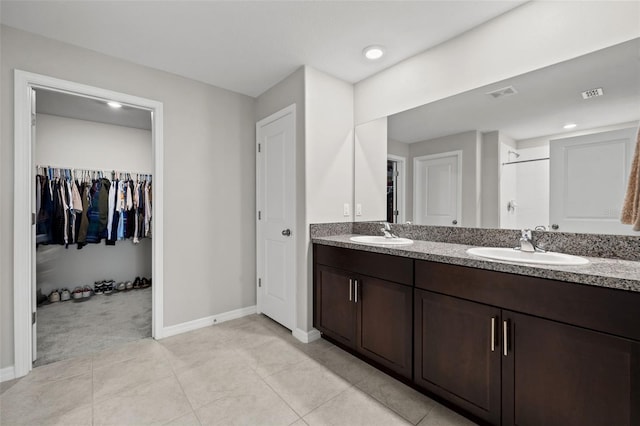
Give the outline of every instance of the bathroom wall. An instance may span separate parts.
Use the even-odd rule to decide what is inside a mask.
[[[354,145],[355,155],[355,164],[354,187],[356,197],[354,203],[355,221],[386,221],[386,190],[387,180],[386,173],[379,172],[386,169],[387,151],[387,118],[383,117],[358,126],[355,131]],[[370,188],[378,188],[383,189],[374,191]],[[360,207],[361,211],[356,210]]]
[[[499,228],[499,204],[500,184],[499,180],[500,160],[500,137],[498,131],[483,133],[481,136],[481,147],[480,151],[481,165],[481,188],[479,196],[479,202],[481,206],[481,219],[480,226],[484,228]]]
[[[78,168],[97,170],[115,170],[145,173],[152,173],[151,131],[44,114],[37,114],[36,125],[36,140],[34,156],[36,165],[48,165],[53,167]],[[151,265],[152,247],[150,239],[141,239],[140,244],[133,244],[131,240],[118,241],[115,246],[107,246],[103,243],[87,245],[80,250],[73,244],[67,249],[60,245],[39,246],[36,251],[36,285],[46,296],[54,289],[65,287],[71,290],[77,286],[90,285],[92,288],[95,281],[109,279],[119,281],[132,280],[137,276],[151,277]]]
[[[564,1],[560,2],[532,1],[524,4],[459,36],[406,60],[355,84],[355,99],[356,125],[460,93],[582,55],[638,37],[640,33],[638,22],[640,11],[640,2],[607,1],[591,2]]]
[[[164,323],[165,327],[255,305],[255,122],[253,98],[209,85],[11,28],[2,25],[0,47],[2,53],[0,95],[1,118],[0,169],[0,272],[0,368],[13,365],[13,92],[13,69],[20,69],[160,101],[164,103],[164,266]]]

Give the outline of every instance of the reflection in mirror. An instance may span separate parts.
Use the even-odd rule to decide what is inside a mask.
[[[533,228],[541,226],[548,230],[616,234],[633,234],[630,226],[620,224],[619,219],[640,119],[640,38],[539,70],[406,111],[388,117],[386,208],[386,218],[389,222],[491,228]],[[356,185],[356,200],[361,198],[359,192],[373,190],[362,185]],[[356,163],[356,182],[359,171]]]

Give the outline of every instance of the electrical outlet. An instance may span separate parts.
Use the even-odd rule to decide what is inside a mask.
[[[346,216],[350,216],[350,211],[349,204],[347,203],[345,203],[343,207],[343,215]]]
[[[357,205],[356,203],[356,216],[362,216],[362,206],[359,202]]]

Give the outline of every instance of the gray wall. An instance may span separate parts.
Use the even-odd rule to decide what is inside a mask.
[[[495,131],[481,134],[481,151],[479,155],[481,156],[481,191],[480,195],[481,205],[481,226],[485,228],[499,228],[499,214],[500,186],[499,179],[500,161],[499,157],[500,139],[500,135],[498,131]]]
[[[254,111],[255,99],[174,75],[138,65],[95,52],[2,26],[1,33],[1,91],[0,200],[3,207],[0,212],[0,367],[13,366],[13,72],[15,68],[156,100],[164,103],[164,256],[164,319],[166,327],[255,304],[255,222],[255,155],[254,150],[255,128]]]

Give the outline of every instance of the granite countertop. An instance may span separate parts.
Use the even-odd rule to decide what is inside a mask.
[[[332,236],[311,238],[313,243],[331,246],[347,248],[437,262],[529,276],[630,291],[640,292],[640,262],[625,260],[591,257],[585,257],[591,262],[587,265],[571,266],[520,264],[485,259],[467,254],[466,250],[474,246],[438,242],[415,240],[412,245],[402,246],[386,246],[355,243],[350,241],[350,237],[357,234],[345,234]]]

